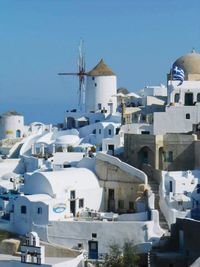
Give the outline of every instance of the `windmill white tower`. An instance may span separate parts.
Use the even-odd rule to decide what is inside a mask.
[[[112,70],[104,63],[103,58],[91,71],[87,72],[85,70],[85,55],[83,51],[83,41],[81,40],[79,48],[78,72],[74,73],[58,73],[58,75],[74,75],[79,77],[79,111],[89,113],[94,113],[99,112],[106,113],[107,115],[111,114],[115,112],[117,107],[117,100],[114,96],[117,92],[117,87],[116,76]],[[85,87],[85,76],[87,76],[87,81]]]
[[[85,111],[88,112],[95,112],[93,113],[100,112],[110,114],[114,113],[116,111],[117,103],[116,97],[113,96],[117,93],[117,85],[116,76],[112,70],[104,63],[103,59],[101,59],[99,63],[90,71],[87,74],[87,80],[85,94],[86,99],[85,106]]]

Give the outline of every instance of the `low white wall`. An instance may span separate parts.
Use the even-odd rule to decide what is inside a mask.
[[[190,211],[179,211],[170,207],[167,203],[165,199],[166,198],[160,197],[160,201],[159,202],[160,208],[165,217],[169,227],[171,227],[171,223],[172,224],[176,222],[176,218],[185,218],[187,216],[191,217],[190,216]]]
[[[148,213],[146,212],[139,212],[137,213],[127,214],[123,214],[118,216],[118,221],[147,221],[148,219]]]
[[[144,244],[143,250],[150,246],[145,246],[145,243],[148,243],[149,239],[156,238],[158,237],[157,233],[153,233],[154,227],[154,222],[152,221],[116,222],[112,222],[97,221],[93,222],[49,222],[48,229],[48,240],[49,242],[66,246],[69,248],[73,248],[78,246],[78,243],[82,243],[85,250],[88,250],[88,240],[92,240],[92,233],[96,233],[97,237],[95,239],[98,243],[99,253],[104,253],[108,252],[109,245],[114,242],[118,243],[121,246],[123,246],[125,240],[133,240],[136,245],[140,244]],[[151,229],[150,233],[147,229]]]

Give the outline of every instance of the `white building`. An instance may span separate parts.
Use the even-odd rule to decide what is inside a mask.
[[[116,76],[110,68],[105,64],[102,59],[92,70],[87,73],[85,94],[84,101],[82,104],[82,112],[78,111],[75,109],[71,111],[67,111],[65,115],[64,126],[66,128],[79,128],[91,124],[105,120],[107,116],[115,113],[117,106],[117,100],[115,96],[117,92],[117,83]]]
[[[113,96],[117,93],[117,89],[116,76],[111,69],[109,69],[102,59],[92,70],[87,73],[86,96],[85,110],[89,113],[90,112],[103,112],[109,114],[115,113],[117,106],[116,107],[117,99]]]
[[[161,110],[161,113],[157,108],[153,108],[154,104],[158,106],[162,106],[164,104],[157,102],[152,102],[152,110],[148,110],[148,106],[143,109],[144,112],[141,111],[134,115],[133,126],[129,128],[129,132],[136,133],[141,133],[140,128],[145,127],[145,133],[154,134],[179,133],[198,132],[200,128],[200,85],[200,54],[193,51],[192,52],[183,56],[179,58],[174,62],[173,66],[178,66],[183,69],[185,74],[185,78],[182,84],[180,84],[180,81],[172,81],[172,75],[168,73],[167,93],[168,103],[165,108],[165,110]],[[148,98],[148,94],[152,95],[157,92],[152,89],[154,88],[148,88],[148,87],[143,90],[143,94]],[[152,100],[154,99],[150,99],[150,104]],[[146,108],[146,114],[144,113]]]
[[[23,115],[20,114],[15,111],[9,111],[2,114],[1,113],[0,120],[0,139],[9,139],[22,138],[24,133],[24,119]]]
[[[186,171],[162,172],[162,179],[159,192],[160,198],[160,207],[167,221],[169,226],[176,222],[176,218],[183,218],[188,217],[186,218],[200,219],[200,170],[195,170],[193,171]]]

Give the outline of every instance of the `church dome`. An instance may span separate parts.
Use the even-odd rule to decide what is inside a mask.
[[[173,63],[173,66],[178,66],[182,68],[184,70],[185,74],[200,74],[200,54],[195,52],[194,49],[192,52],[180,57]]]

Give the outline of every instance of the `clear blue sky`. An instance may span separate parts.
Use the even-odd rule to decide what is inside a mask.
[[[0,113],[13,108],[24,114],[26,123],[33,121],[54,122],[62,122],[66,109],[75,107],[77,103],[78,79],[74,77],[57,77],[58,72],[77,71],[78,46],[80,38],[84,38],[86,57],[86,66],[88,71],[95,66],[102,57],[117,75],[118,81],[118,87],[124,86],[130,91],[136,91],[146,85],[155,85],[166,82],[166,75],[173,61],[180,56],[191,51],[193,47],[200,53],[200,20],[199,16],[200,8],[200,1],[178,0],[65,0],[0,0]]]

